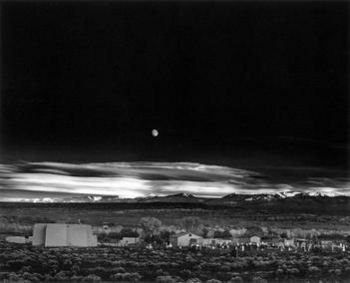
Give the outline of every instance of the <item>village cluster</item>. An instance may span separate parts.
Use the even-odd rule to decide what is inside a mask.
[[[262,236],[254,235],[250,237],[246,237],[227,239],[209,238],[205,238],[186,232],[170,236],[170,246],[181,247],[187,247],[189,246],[198,248],[205,247],[209,247],[213,249],[218,248],[233,248],[238,252],[239,250],[243,251],[255,249],[259,250],[270,249],[277,249],[282,251],[286,250],[291,251],[297,249],[306,252],[317,249],[336,251],[346,251],[348,248],[348,243],[345,241],[339,240],[341,241],[324,240],[297,238],[284,238],[269,236]]]
[[[245,252],[256,250],[270,250],[291,251],[296,250],[304,252],[319,250],[346,252],[350,248],[347,239],[324,239],[316,237],[309,238],[283,237],[274,235],[245,235],[237,237],[223,238],[219,238],[203,237],[187,231],[170,234],[162,244],[163,247],[170,248],[189,248],[200,249],[204,248],[217,249],[232,249],[238,255],[240,251]],[[137,236],[137,237],[126,236],[114,241],[99,241],[95,230],[91,225],[81,224],[41,223],[36,223],[33,229],[33,236],[8,236],[5,241],[15,243],[30,243],[34,246],[55,247],[88,247],[107,246],[120,247],[142,245],[149,249],[156,248],[160,244],[150,241],[145,241],[144,237]],[[109,231],[109,226],[103,226],[102,233],[108,235]]]

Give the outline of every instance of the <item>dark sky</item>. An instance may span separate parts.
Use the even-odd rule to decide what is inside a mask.
[[[2,62],[1,111],[3,150],[10,154],[12,148],[26,148],[36,153],[49,146],[50,150],[104,148],[110,153],[114,150],[136,154],[137,158],[153,158],[140,152],[157,152],[157,156],[176,148],[188,152],[195,151],[205,155],[208,148],[214,154],[223,148],[230,150],[271,149],[289,153],[291,143],[315,143],[322,144],[313,156],[327,155],[324,145],[342,147],[347,146],[348,103],[347,99],[348,57],[348,4],[344,2],[245,2],[127,2],[46,2],[1,3]],[[160,130],[160,136],[155,139],[150,135],[152,127]]]

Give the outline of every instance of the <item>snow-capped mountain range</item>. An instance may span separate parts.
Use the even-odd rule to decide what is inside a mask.
[[[12,202],[41,203],[121,203],[125,202],[130,203],[141,203],[164,202],[195,203],[199,202],[206,203],[214,202],[223,203],[234,203],[238,201],[251,202],[264,201],[268,202],[285,199],[300,198],[326,198],[343,197],[350,198],[346,196],[327,194],[319,192],[308,192],[286,191],[273,194],[230,194],[220,198],[211,198],[197,197],[191,194],[185,193],[181,193],[172,195],[140,197],[136,198],[120,198],[117,196],[111,196],[89,195],[82,196],[62,197],[24,198],[16,198],[9,201]]]

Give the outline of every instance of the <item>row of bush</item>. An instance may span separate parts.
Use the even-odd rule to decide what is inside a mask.
[[[46,248],[0,242],[0,280],[16,281],[21,279],[32,281],[87,281],[91,279],[106,281],[127,281],[134,282],[138,281],[173,280],[168,282],[195,280],[205,282],[213,279],[225,282],[242,279],[249,282],[256,278],[279,281],[283,281],[295,279],[313,279],[322,278],[341,279],[350,277],[350,254],[326,252],[315,253],[283,252],[267,252],[261,251],[254,255],[246,253],[235,258],[230,250],[219,250],[203,249],[199,251],[191,249],[161,249],[152,250],[140,247],[126,247],[122,248],[110,247],[86,248]]]

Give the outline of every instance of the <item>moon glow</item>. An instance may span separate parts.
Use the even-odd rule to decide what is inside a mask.
[[[158,130],[157,129],[153,129],[152,131],[152,135],[153,137],[157,137],[159,134]]]

